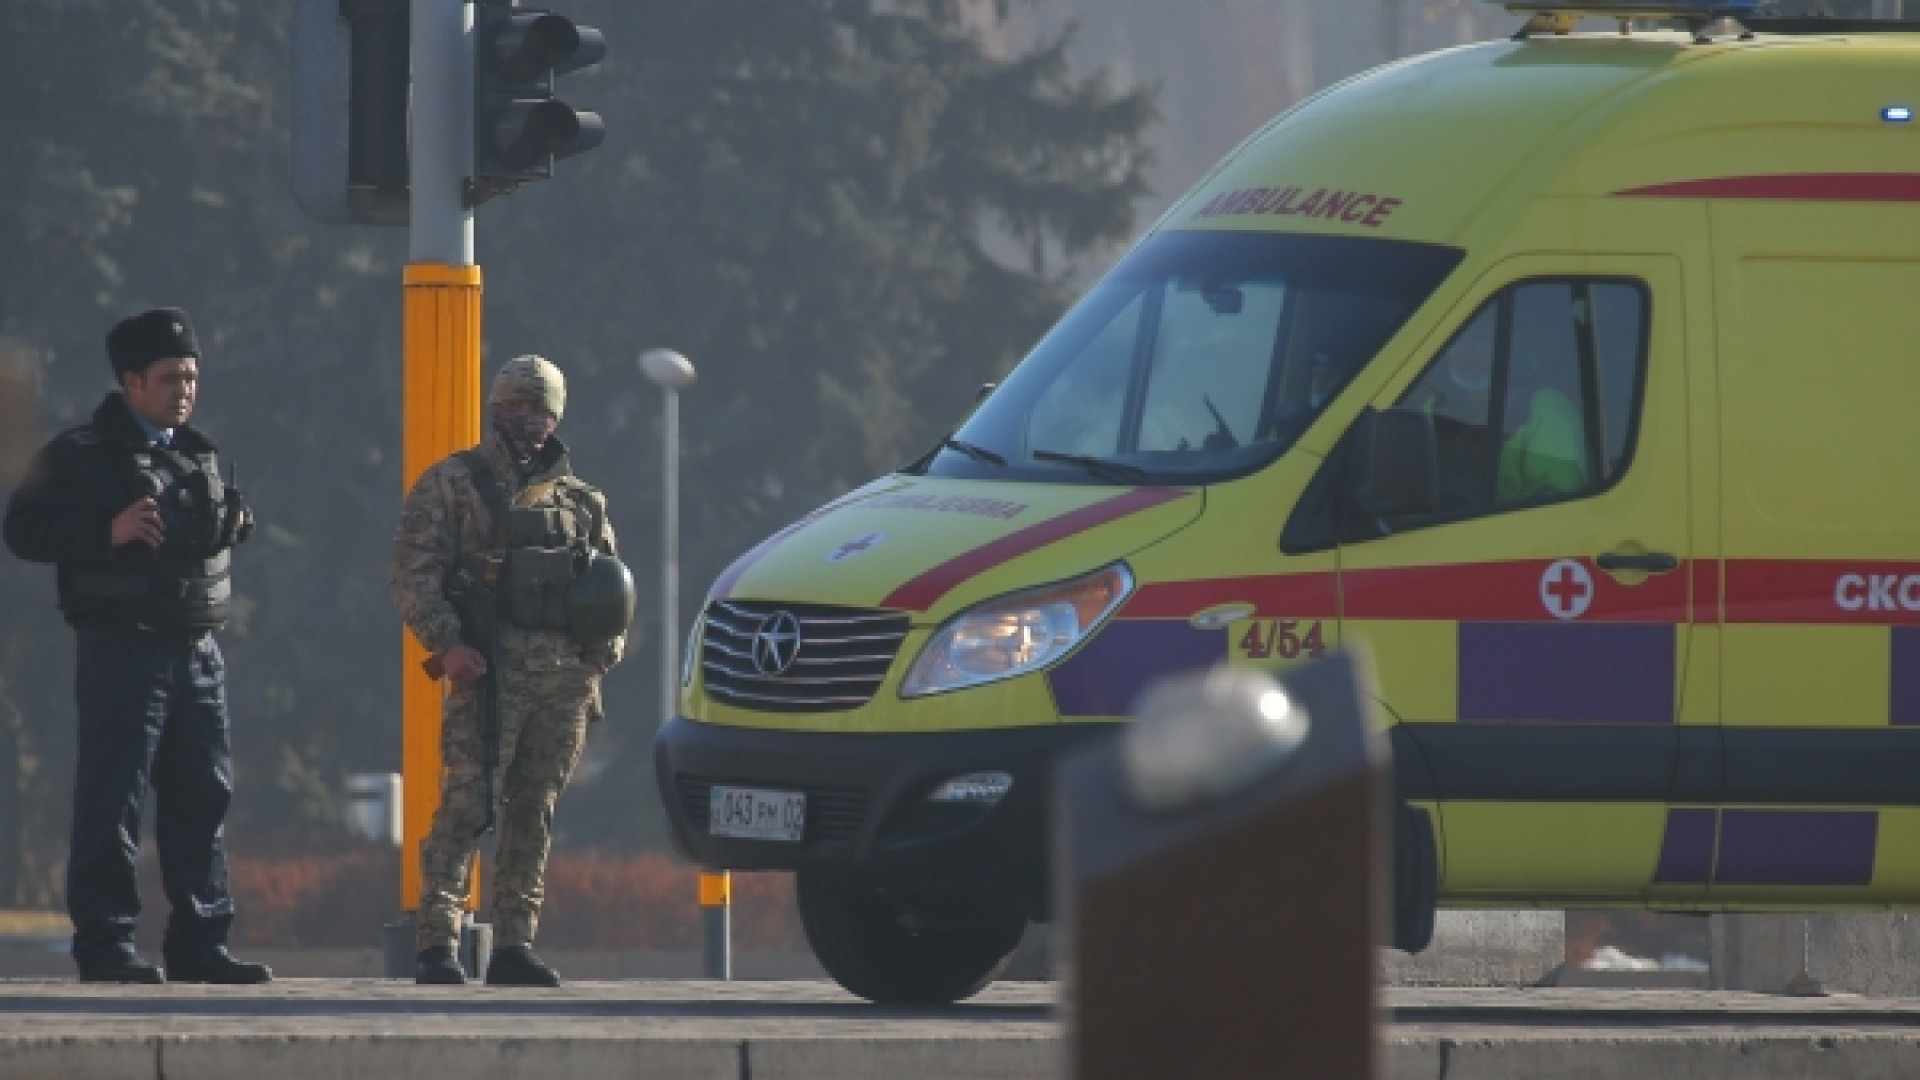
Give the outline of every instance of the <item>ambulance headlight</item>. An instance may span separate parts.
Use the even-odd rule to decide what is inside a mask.
[[[1078,579],[999,597],[958,615],[939,629],[925,645],[901,686],[901,697],[918,697],[1009,678],[1038,670],[1063,657],[1097,628],[1133,592],[1134,579],[1124,564],[1115,564]]]

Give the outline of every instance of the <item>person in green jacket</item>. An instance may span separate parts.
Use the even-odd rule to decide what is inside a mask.
[[[1528,501],[1579,491],[1587,485],[1589,474],[1579,413],[1564,393],[1558,390],[1545,388],[1533,391],[1529,399],[1530,418],[1501,444],[1496,498],[1503,504]]]

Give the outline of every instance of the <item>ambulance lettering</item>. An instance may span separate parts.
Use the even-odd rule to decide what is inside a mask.
[[[1842,610],[1852,612],[1862,611],[1887,612],[1897,611],[1920,612],[1920,574],[1899,575],[1847,573],[1836,580],[1834,603]]]
[[[1380,229],[1403,203],[1402,199],[1364,191],[1322,188],[1307,189],[1303,186],[1292,185],[1281,188],[1267,187],[1236,189],[1218,193],[1193,213],[1193,219],[1247,215],[1296,216],[1343,222],[1371,229]]]
[[[1302,657],[1319,658],[1326,652],[1322,620],[1288,620],[1269,619],[1252,621],[1238,639],[1238,648],[1247,659],[1264,659],[1272,657],[1288,660]]]

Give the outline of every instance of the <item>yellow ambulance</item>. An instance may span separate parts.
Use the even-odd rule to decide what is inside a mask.
[[[990,981],[1030,920],[1045,919],[1048,763],[1063,747],[1119,724],[1152,679],[1221,661],[1279,667],[1361,640],[1371,648],[1395,757],[1395,944],[1423,948],[1435,905],[1633,905],[1695,911],[1882,907],[1920,902],[1920,122],[1920,26],[1756,17],[1684,31],[1573,32],[1565,13],[1541,13],[1519,37],[1392,63],[1303,102],[1258,131],[1173,208],[938,448],[769,537],[715,581],[690,640],[681,711],[656,740],[657,773],[677,844],[709,868],[796,870],[805,931],[825,968],[852,992],[880,1001],[953,1001]],[[1618,5],[1686,14],[1687,3]]]

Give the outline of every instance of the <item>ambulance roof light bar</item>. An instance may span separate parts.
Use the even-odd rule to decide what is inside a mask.
[[[1514,40],[1524,40],[1537,33],[1568,34],[1582,17],[1609,18],[1620,21],[1623,33],[1628,32],[1632,19],[1672,19],[1682,21],[1695,32],[1697,41],[1705,42],[1704,29],[1720,18],[1738,20],[1756,13],[1763,0],[1490,0],[1501,4],[1511,13],[1532,15],[1530,21],[1514,35]]]

